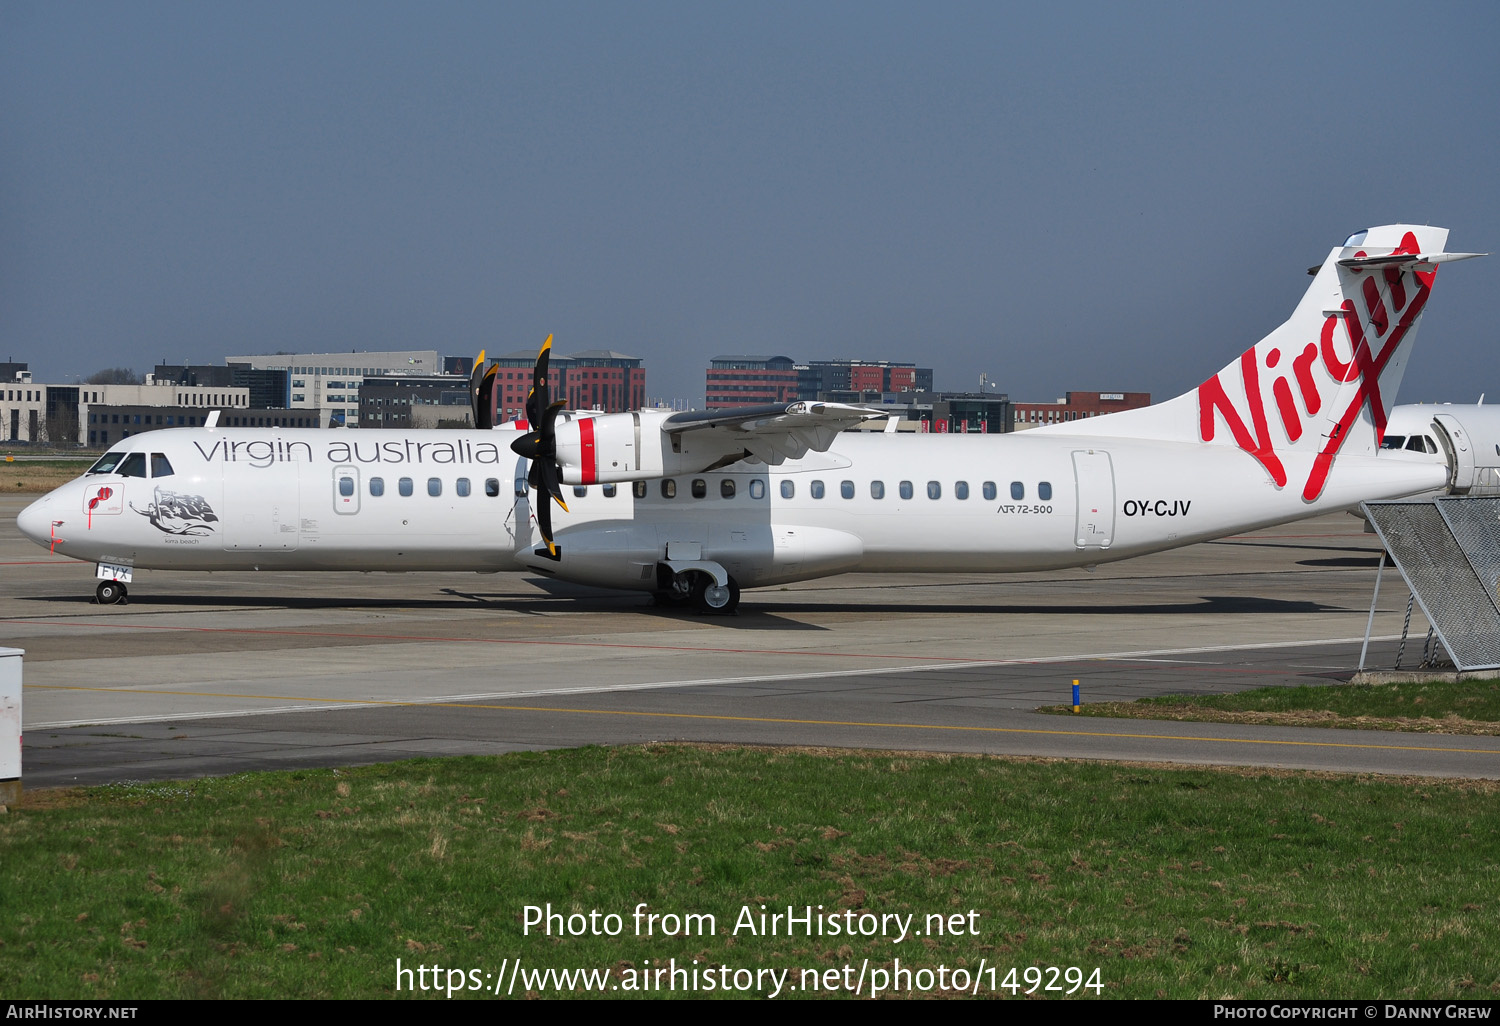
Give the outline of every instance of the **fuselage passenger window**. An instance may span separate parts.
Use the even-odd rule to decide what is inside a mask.
[[[906,500],[913,499],[914,491],[913,483],[907,479],[899,483],[899,494],[901,499]]]
[[[825,490],[824,482],[820,480],[813,480],[810,485],[810,489],[811,497],[816,500],[824,498]]]
[[[795,495],[795,485],[793,481],[789,479],[784,479],[780,485],[780,492],[783,499],[792,499]]]
[[[855,491],[855,487],[853,482],[849,480],[843,480],[840,485],[840,492],[843,499],[850,499],[854,498]]]
[[[456,484],[456,492],[459,497],[468,497],[471,493],[471,487],[469,478],[462,477],[457,479]]]
[[[994,500],[998,495],[996,483],[992,481],[985,481],[982,486],[982,492],[984,500]]]
[[[405,497],[409,497],[413,495],[414,486],[412,478],[406,477],[401,477],[398,482],[398,491],[401,496]]]
[[[762,479],[752,479],[749,486],[749,492],[752,499],[759,500],[764,499],[766,494],[766,482]]]
[[[934,481],[929,481],[927,485],[927,494],[929,499],[936,500],[941,498],[941,486],[940,482]]]
[[[729,478],[721,479],[720,486],[720,490],[721,498],[728,499],[734,499],[736,492],[736,485],[734,480]]]
[[[883,481],[876,480],[871,482],[870,487],[870,492],[871,498],[876,500],[883,499],[885,492]]]
[[[1050,501],[1052,498],[1052,486],[1050,482],[1043,481],[1038,484],[1038,496],[1041,501]]]
[[[338,490],[341,497],[353,497],[355,490],[355,483],[352,477],[346,476],[340,476],[338,480]]]
[[[701,499],[706,497],[707,491],[706,481],[703,479],[692,479],[691,486],[691,496],[695,499]]]
[[[383,496],[384,490],[384,482],[382,477],[373,477],[369,479],[369,491],[370,495],[376,497]]]
[[[1025,496],[1025,488],[1022,482],[1016,481],[1011,483],[1010,489],[1010,493],[1013,500],[1022,500]]]
[[[587,486],[573,486],[573,493],[576,497],[581,498],[586,496],[588,491]]]
[[[969,497],[969,484],[965,481],[959,481],[955,483],[955,497],[960,500],[967,500]]]
[[[648,489],[646,480],[636,480],[632,486],[632,493],[634,498],[638,499],[642,499],[646,498]]]
[[[605,497],[612,498],[616,496],[617,492],[617,487],[614,483],[602,485],[602,492]]]
[[[442,491],[442,483],[440,478],[433,477],[427,480],[427,492],[430,497],[437,497],[441,495]]]
[[[676,484],[675,479],[668,478],[661,481],[660,486],[660,491],[662,498],[671,499],[675,498],[676,492]]]

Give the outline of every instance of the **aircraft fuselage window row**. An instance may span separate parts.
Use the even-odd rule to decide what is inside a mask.
[[[734,499],[737,494],[737,485],[734,479],[724,478],[719,481],[719,497],[725,499]],[[757,501],[766,497],[766,483],[764,479],[756,478],[750,481],[748,487],[749,496]],[[676,482],[673,478],[661,479],[659,487],[662,498],[672,499],[676,497]],[[693,498],[706,498],[708,491],[707,482],[702,479],[693,479],[690,488]],[[638,480],[632,484],[632,493],[635,499],[645,499],[649,493],[648,481]],[[615,495],[615,485],[604,485],[606,497]],[[576,487],[575,494],[580,495],[586,494],[586,488]]]
[[[953,497],[960,501],[969,499],[971,493],[968,481],[956,481],[953,487]],[[808,490],[812,499],[819,500],[826,496],[826,484],[821,480],[811,480]],[[933,500],[941,499],[943,494],[943,483],[938,481],[928,481],[925,486],[927,497]],[[994,501],[998,496],[998,487],[994,481],[986,481],[981,484],[981,493],[986,501]],[[1017,502],[1026,498],[1025,482],[1015,481],[1010,483],[1010,497]],[[853,481],[845,480],[839,483],[839,492],[843,499],[854,499],[857,487]],[[909,500],[914,497],[915,487],[912,481],[902,481],[897,484],[900,499]],[[1037,496],[1040,501],[1051,501],[1053,494],[1052,483],[1044,481],[1037,484]],[[885,485],[883,481],[870,481],[869,494],[872,499],[879,500],[885,498]],[[786,499],[796,498],[796,486],[794,481],[787,479],[781,482],[780,488],[781,496]]]
[[[344,497],[352,497],[356,487],[354,477],[345,475],[338,478],[338,493]],[[383,477],[370,477],[368,481],[368,490],[371,497],[383,497],[386,490],[386,483]],[[413,478],[404,477],[397,480],[397,491],[403,498],[415,495],[416,485]],[[454,481],[454,492],[459,497],[468,497],[473,494],[472,481],[465,476]],[[444,482],[440,477],[427,478],[425,486],[427,494],[432,497],[439,497],[443,494]],[[484,495],[492,498],[500,496],[501,487],[498,479],[490,478],[484,481]],[[606,497],[613,497],[618,493],[615,484],[603,485],[603,492]],[[583,496],[588,492],[586,487],[574,487],[574,495]],[[519,487],[524,484],[524,478],[518,482],[518,495],[523,496],[527,493]]]
[[[368,490],[371,497],[380,497],[384,495],[386,486],[383,477],[370,477],[368,481]],[[340,496],[349,497],[354,494],[355,486],[353,476],[341,476],[338,480],[338,488]],[[415,489],[413,478],[404,477],[397,480],[398,493],[404,497],[413,496]],[[469,497],[472,493],[472,484],[469,478],[458,478],[454,485],[455,493],[460,497]],[[429,496],[438,497],[443,493],[443,480],[435,477],[426,480],[426,491]],[[500,484],[498,479],[490,478],[485,480],[485,494],[489,497],[497,497],[500,493]]]
[[[660,497],[674,500],[677,496],[677,480],[663,477],[658,483]],[[808,482],[808,493],[813,500],[821,500],[827,496],[827,483],[816,479]],[[748,493],[752,499],[760,500],[766,496],[766,481],[755,477],[749,482]],[[725,478],[719,482],[719,496],[725,499],[732,499],[738,494],[735,479]],[[691,479],[689,494],[696,499],[707,498],[709,489],[705,479]],[[847,500],[855,499],[857,492],[856,482],[842,479],[838,485],[840,497]],[[1012,501],[1024,501],[1027,494],[1026,483],[1014,480],[1008,487]],[[971,487],[968,481],[956,481],[953,486],[953,497],[961,501],[971,498]],[[981,494],[986,501],[997,500],[1000,487],[993,480],[981,483]],[[1053,499],[1053,487],[1050,481],[1037,482],[1036,496],[1039,501],[1048,502]],[[782,499],[794,499],[797,494],[796,481],[784,479],[778,485]],[[886,497],[886,482],[875,480],[869,483],[869,496],[877,501]],[[928,481],[925,486],[928,499],[942,499],[944,485],[938,481]],[[912,481],[900,481],[897,492],[904,501],[914,498],[915,487]],[[648,481],[635,481],[632,487],[634,498],[645,499],[649,493]],[[574,494],[581,497],[587,494],[587,486],[574,486]],[[613,495],[613,485],[605,485],[605,495]]]

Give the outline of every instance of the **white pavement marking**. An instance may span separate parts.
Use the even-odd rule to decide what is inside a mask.
[[[695,679],[403,698],[370,701],[327,699],[297,700],[299,704],[259,708],[65,720],[26,724],[24,729],[31,731],[83,726],[103,726],[319,711],[367,709],[396,705],[436,705],[502,701],[532,698],[725,685],[769,683],[902,673],[916,673],[1088,661],[1192,662],[1151,657],[1238,651],[1278,649],[1363,642],[1363,636],[1340,638],[1050,656],[996,660],[907,665],[752,676],[700,678]],[[157,688],[100,688],[111,694],[141,694],[216,697],[243,700],[275,700],[287,697],[172,691],[169,687]],[[1374,641],[1398,641],[1398,634],[1370,638]],[[60,685],[37,685],[38,689],[74,690]]]

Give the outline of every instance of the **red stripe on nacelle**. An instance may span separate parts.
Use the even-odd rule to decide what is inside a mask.
[[[582,483],[588,485],[596,482],[598,473],[597,452],[595,442],[594,422],[590,417],[579,420],[580,440],[580,448]]]

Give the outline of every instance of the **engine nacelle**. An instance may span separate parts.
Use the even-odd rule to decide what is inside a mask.
[[[555,426],[556,458],[564,482],[573,485],[635,481],[701,472],[722,458],[722,449],[695,452],[690,444],[684,445],[684,436],[691,442],[691,433],[671,434],[664,430],[664,421],[673,414],[669,411],[644,410],[639,412],[598,415],[566,415]]]

